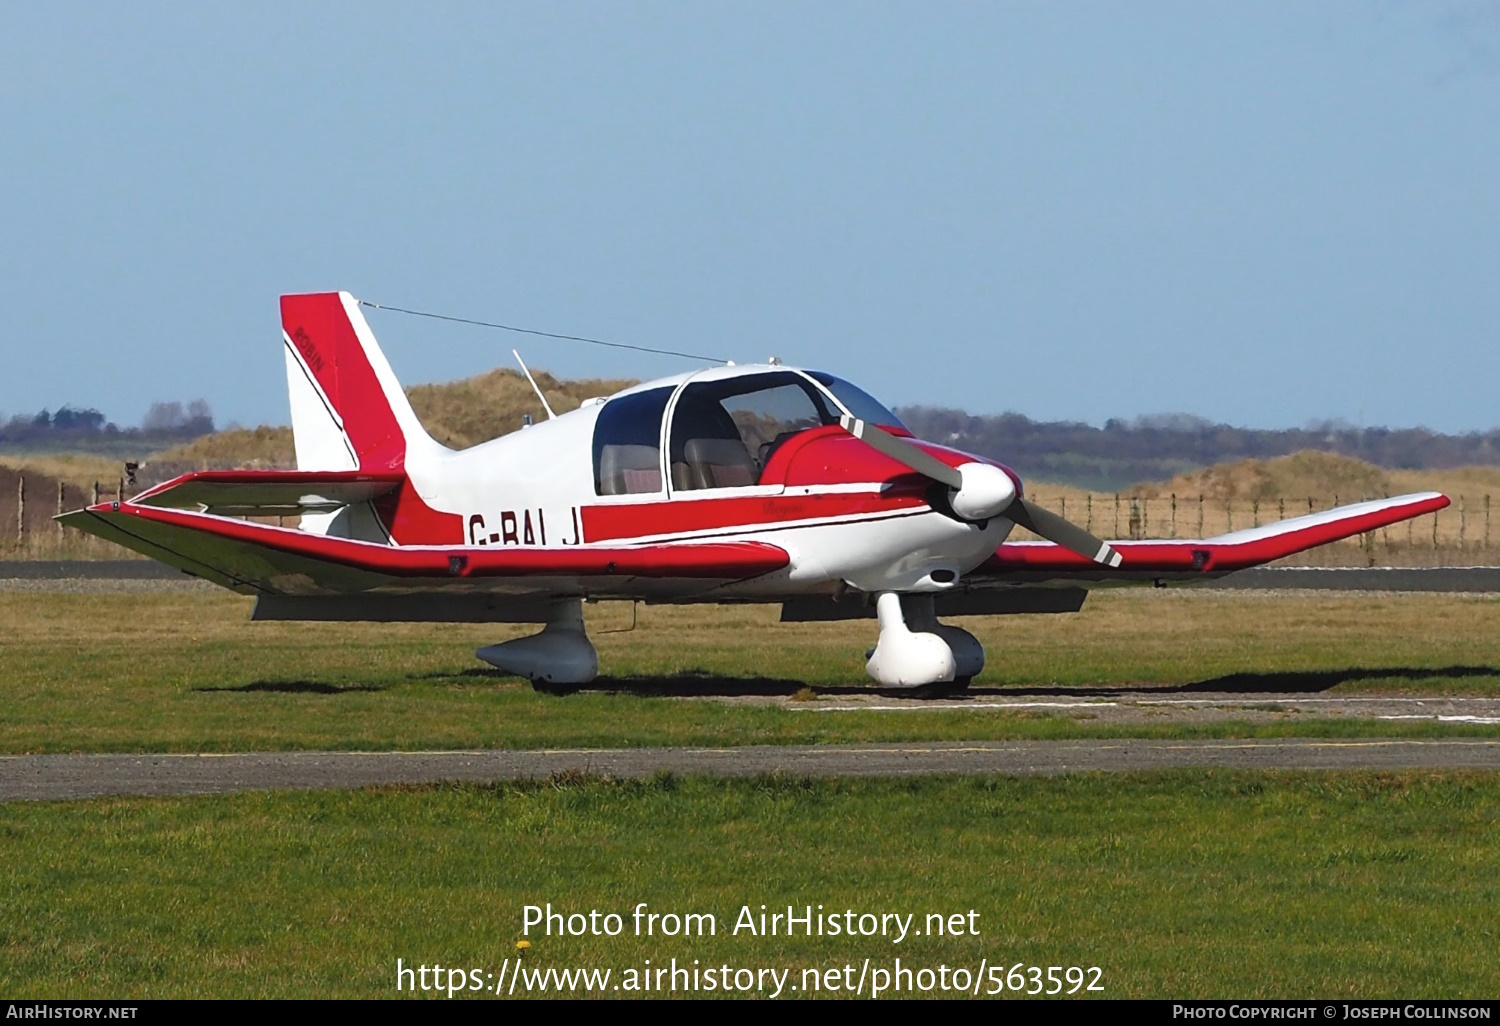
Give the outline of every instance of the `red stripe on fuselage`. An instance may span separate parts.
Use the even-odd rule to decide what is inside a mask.
[[[581,508],[584,540],[591,543],[729,529],[750,530],[805,521],[846,518],[917,511],[927,507],[924,481],[917,487],[897,487],[881,492],[711,497],[640,503],[603,504]]]

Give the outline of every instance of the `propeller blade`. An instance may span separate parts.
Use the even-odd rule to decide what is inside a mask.
[[[1096,562],[1112,567],[1120,567],[1122,560],[1121,554],[1107,543],[1069,521],[1024,497],[1018,497],[1004,514],[1015,523],[1045,539]]]
[[[959,470],[946,464],[906,441],[890,434],[876,426],[850,416],[840,418],[840,424],[845,430],[881,453],[901,463],[915,472],[955,490],[962,487],[963,479]]]
[[[1041,537],[1094,561],[1112,567],[1120,566],[1123,558],[1118,551],[1091,533],[1025,498],[1017,496],[1004,509],[1004,516]],[[963,476],[959,469],[949,466],[916,446],[852,416],[843,416],[839,422],[845,430],[878,451],[912,470],[957,492],[963,487]]]

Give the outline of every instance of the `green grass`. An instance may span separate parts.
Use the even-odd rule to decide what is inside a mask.
[[[927,966],[991,963],[1102,967],[1106,997],[1484,997],[1500,989],[1497,941],[1500,780],[1495,774],[1272,774],[1177,772],[1124,776],[826,781],[671,779],[634,782],[575,780],[513,785],[0,805],[0,992],[31,997],[394,997],[396,960],[498,971],[521,935],[522,906],[549,903],[562,910],[714,912],[720,929],[713,938],[531,937],[530,966],[621,968],[668,962],[826,969],[851,964]],[[876,939],[729,936],[741,905],[918,914],[978,911],[979,936]]]
[[[873,623],[778,625],[774,608],[642,607],[635,632],[602,633],[630,625],[628,607],[589,608],[604,671],[623,685],[622,692],[548,696],[484,669],[471,655],[477,646],[534,629],[503,626],[250,623],[248,601],[226,593],[92,594],[0,591],[0,752],[447,748],[724,744],[1119,736],[1172,737],[1496,733],[1495,727],[1452,727],[1423,722],[1313,721],[1115,727],[1069,716],[992,712],[816,713],[743,701],[683,701],[658,695],[697,685],[712,691],[759,690],[791,695],[803,689],[865,684],[861,655],[874,636]],[[1414,693],[1493,693],[1500,684],[1500,603],[1491,597],[1258,595],[1129,592],[1097,594],[1079,615],[968,620],[988,647],[990,663],[978,684],[1033,688],[1105,689],[1124,685],[1161,689],[1196,683],[1246,690],[1399,690]]]

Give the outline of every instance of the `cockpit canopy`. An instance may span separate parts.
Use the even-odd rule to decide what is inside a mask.
[[[606,402],[597,418],[593,442],[596,490],[601,495],[655,493],[663,491],[661,448],[663,419],[670,403],[672,410],[667,460],[673,492],[758,485],[767,463],[782,444],[802,431],[836,423],[846,413],[870,423],[904,428],[899,419],[879,402],[855,386],[830,374],[785,369],[720,376],[628,393]]]

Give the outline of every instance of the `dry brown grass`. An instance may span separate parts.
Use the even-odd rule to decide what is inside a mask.
[[[1392,483],[1387,471],[1359,460],[1324,452],[1305,451],[1268,460],[1245,460],[1218,465],[1178,476],[1162,484],[1137,486],[1131,494],[1143,497],[1162,498],[1172,495],[1203,495],[1215,501],[1240,500],[1265,502],[1289,496],[1326,497],[1336,495],[1359,498],[1391,493]]]
[[[196,464],[204,467],[249,467],[288,468],[296,466],[291,427],[262,425],[252,429],[236,428],[218,432],[153,455],[146,463]]]
[[[500,368],[475,377],[447,383],[418,385],[406,390],[415,412],[429,433],[442,444],[458,449],[466,448],[521,428],[526,413],[538,422],[546,415],[530,386],[518,372]],[[228,429],[154,455],[149,462],[220,467],[295,467],[294,446],[290,427],[263,425],[253,429]],[[612,394],[635,383],[629,380],[592,379],[560,380],[543,370],[534,373],[553,410],[560,414],[576,408],[587,398]]]
[[[545,413],[530,386],[518,372],[502,368],[471,378],[449,383],[421,385],[407,389],[414,410],[430,434],[440,442],[454,448],[465,448],[520,429],[525,414],[538,421],[545,418]],[[611,394],[636,383],[629,380],[588,379],[562,381],[544,371],[533,371],[537,381],[555,412],[560,414],[577,408],[585,399]]]

